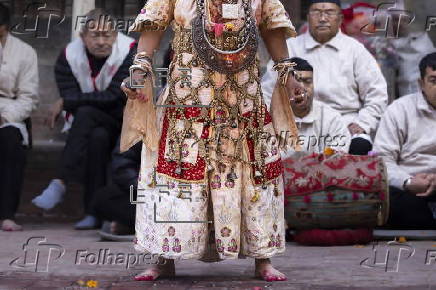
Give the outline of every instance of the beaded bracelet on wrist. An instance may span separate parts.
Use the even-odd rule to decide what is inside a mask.
[[[135,69],[140,69],[148,73],[147,74],[147,75],[152,73],[153,69],[153,65],[152,58],[145,52],[140,52],[136,54],[133,61],[133,65],[130,67],[130,71],[134,70]]]

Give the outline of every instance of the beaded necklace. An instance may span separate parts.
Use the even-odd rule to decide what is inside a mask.
[[[255,21],[251,14],[251,5],[250,0],[243,0],[244,16],[244,26],[236,50],[222,50],[212,45],[206,34],[205,21],[205,0],[197,0],[196,4],[197,15],[191,22],[194,47],[201,60],[214,70],[223,74],[233,74],[241,71],[247,68],[254,63],[256,56],[258,45],[258,33]],[[225,5],[237,5],[235,4],[222,4]]]

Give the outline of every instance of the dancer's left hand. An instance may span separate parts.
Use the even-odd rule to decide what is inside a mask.
[[[128,77],[124,79],[121,85],[121,88],[126,95],[129,99],[136,99],[146,102],[148,101],[148,97],[142,94],[140,90],[141,89],[130,88],[130,82],[131,78],[129,77]]]

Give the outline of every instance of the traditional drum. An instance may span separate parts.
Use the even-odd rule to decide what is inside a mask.
[[[352,155],[338,152],[331,154],[313,154],[284,160],[285,200],[285,215],[289,227],[295,229],[311,229],[315,228],[322,229],[360,228],[371,228],[385,224],[387,220],[389,201],[388,184],[385,165],[380,157]]]

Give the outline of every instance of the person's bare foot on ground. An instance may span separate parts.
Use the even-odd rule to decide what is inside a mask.
[[[153,281],[159,278],[160,277],[174,277],[175,275],[175,267],[174,260],[172,259],[164,259],[162,258],[157,265],[151,267],[142,272],[134,277],[135,281]]]
[[[255,276],[269,282],[274,281],[285,281],[287,280],[286,275],[274,268],[269,259],[256,259],[255,262]]]
[[[22,231],[22,226],[15,223],[15,221],[8,219],[4,219],[2,223],[2,227],[1,227],[3,231]]]

